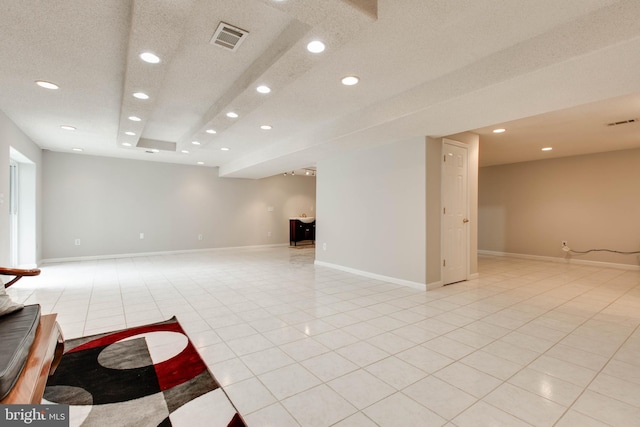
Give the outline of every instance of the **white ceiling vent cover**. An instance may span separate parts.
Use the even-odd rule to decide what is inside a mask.
[[[249,32],[223,22],[220,23],[213,36],[210,42],[211,43],[232,51],[236,51],[240,45],[246,38],[248,36]]]

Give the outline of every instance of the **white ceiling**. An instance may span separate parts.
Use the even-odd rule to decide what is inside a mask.
[[[607,128],[606,123],[640,117],[640,3],[636,0],[446,0],[64,0],[0,0],[0,109],[43,149],[69,152],[78,147],[86,154],[221,167],[220,176],[258,178],[316,165],[319,160],[339,152],[421,136],[442,136],[472,130],[481,134],[481,164],[488,165],[636,147],[640,146],[639,123]],[[221,20],[250,33],[236,52],[227,51],[209,42]],[[176,150],[151,154],[136,146],[140,139],[148,144],[174,143]],[[328,49],[319,55],[306,52],[305,45],[316,38],[325,42]],[[150,66],[137,57],[143,50],[159,54],[162,63]],[[358,86],[344,87],[339,79],[352,73],[362,78]],[[48,80],[61,86],[56,92],[37,87],[35,80]],[[260,83],[272,87],[272,93],[263,96],[254,90]],[[509,129],[497,137],[489,132],[497,124]],[[138,100],[131,95],[140,90],[150,95],[149,101]],[[229,120],[224,113],[234,109],[241,117]],[[144,120],[135,124],[126,117],[138,115]],[[62,124],[78,128],[72,132],[59,129]],[[274,126],[269,132],[259,129],[262,123]],[[541,153],[542,146],[554,146],[554,151]],[[204,133],[212,127],[217,135]]]

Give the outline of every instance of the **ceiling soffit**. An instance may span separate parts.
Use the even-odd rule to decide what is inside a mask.
[[[273,90],[282,90],[310,70],[319,59],[306,51],[306,44],[320,35],[327,48],[335,50],[348,41],[365,26],[374,21],[377,10],[377,0],[324,0],[320,2],[282,2],[247,0],[216,5],[204,0],[183,0],[161,3],[154,0],[134,0],[133,5],[117,142],[120,149],[148,149],[148,144],[137,144],[140,139],[173,142],[177,151],[205,149],[216,137],[206,133],[209,128],[221,133],[236,123],[225,114],[232,110],[243,117],[262,105],[269,98],[256,93],[255,87],[266,82]],[[250,33],[237,52],[227,51],[209,42],[220,21],[246,30]],[[160,64],[147,64],[139,58],[140,53],[150,51],[162,58]],[[132,96],[137,91],[150,95],[148,100],[140,100]],[[142,121],[130,121],[129,116],[138,116]],[[200,142],[199,146],[191,145],[192,140]]]

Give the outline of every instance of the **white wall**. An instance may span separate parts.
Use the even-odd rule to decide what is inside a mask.
[[[578,250],[604,248],[625,251],[640,251],[640,149],[635,149],[480,168],[479,207],[480,219],[479,248],[488,251],[549,257],[563,258],[567,255],[561,251],[561,240],[567,240],[571,248]],[[623,255],[604,252],[595,252],[587,255],[573,256],[574,259],[640,266],[640,255]]]
[[[125,254],[289,243],[288,218],[304,212],[311,217],[315,212],[315,178],[303,176],[276,176],[260,180],[231,179],[219,178],[217,168],[211,168],[70,154],[44,151],[44,190],[43,259],[54,259]],[[80,247],[74,244],[75,239],[80,239]],[[200,233],[204,236],[202,241],[197,240]],[[144,233],[144,239],[139,239],[139,233]]]
[[[35,169],[35,204],[36,208],[35,212],[36,260],[41,258],[41,240],[39,236],[42,222],[41,195],[42,180],[41,167],[41,149],[23,133],[4,113],[0,112],[0,194],[2,194],[0,208],[0,265],[9,266],[9,252],[10,248],[9,233],[9,171],[10,151],[12,147],[32,162]]]
[[[425,284],[425,224],[425,197],[426,191],[425,158],[425,139],[422,137],[359,151],[320,161],[318,165],[317,189],[318,221],[316,240],[316,261],[320,263],[419,284]]]

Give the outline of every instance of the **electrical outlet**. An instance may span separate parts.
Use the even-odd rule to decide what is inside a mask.
[[[272,237],[272,233],[270,230],[267,234],[267,237],[270,238]]]
[[[327,247],[327,244],[325,243],[323,243],[322,246],[323,251],[326,251]]]
[[[566,240],[562,240],[562,247],[564,247],[568,246],[568,242]]]
[[[80,246],[81,244],[81,240],[79,239],[75,239],[74,243],[76,246]]]
[[[198,240],[201,241],[203,240],[203,234],[198,234]]]

